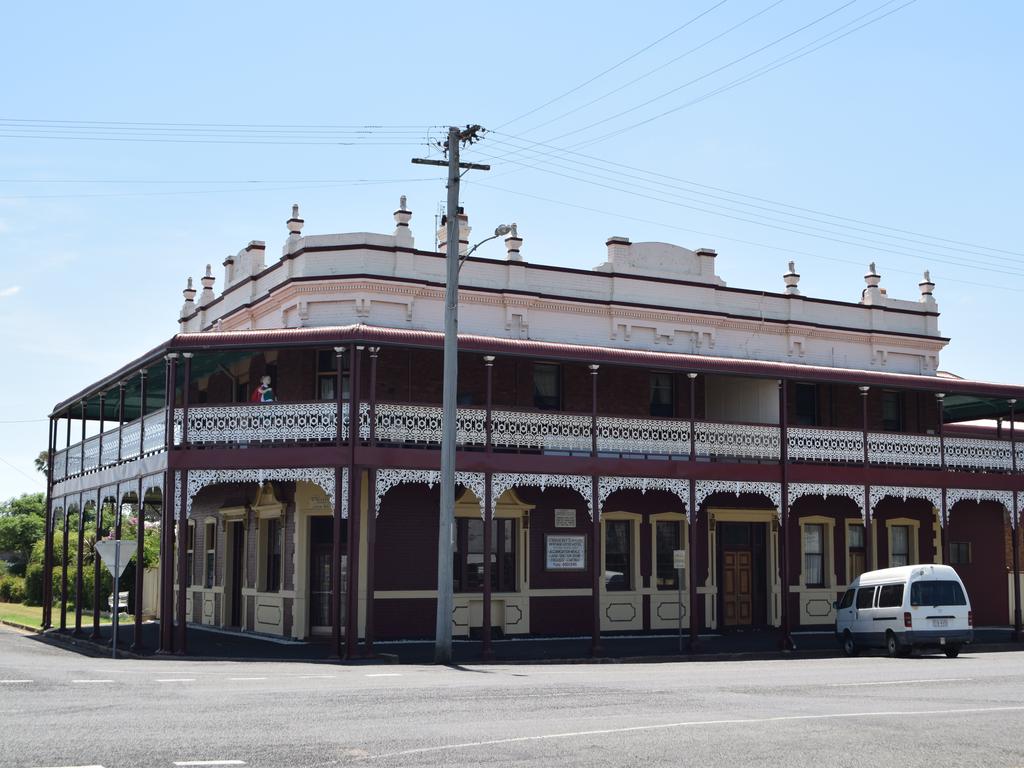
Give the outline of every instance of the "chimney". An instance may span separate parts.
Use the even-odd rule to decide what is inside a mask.
[[[612,236],[606,241],[608,262],[614,266],[617,260],[623,259],[628,255],[631,244],[630,238],[619,236]]]
[[[881,304],[884,295],[879,286],[881,278],[880,274],[876,270],[876,266],[875,262],[870,262],[868,272],[864,275],[864,279],[867,286],[864,290],[862,296],[862,303],[866,305]]]
[[[801,295],[798,286],[800,275],[795,270],[795,262],[791,260],[788,264],[788,271],[783,277],[786,288],[786,293],[789,295]]]
[[[520,251],[523,240],[518,234],[517,228],[517,224],[513,223],[511,226],[511,232],[505,239],[505,243],[507,254],[507,261],[522,262],[522,257]]]
[[[412,215],[411,211],[407,209],[407,197],[403,194],[400,198],[399,208],[393,214],[396,227],[394,233],[396,241],[396,245],[410,248],[414,247],[414,240],[409,225]]]
[[[197,291],[193,288],[193,280],[190,276],[187,281],[187,286],[182,292],[185,300],[181,310],[180,317],[183,319],[195,313],[195,306],[194,299]]]
[[[471,229],[468,223],[468,216],[464,211],[464,207],[459,207],[457,216],[459,232],[459,247],[458,251],[460,256],[466,255],[469,248],[469,240]],[[441,220],[441,226],[437,233],[438,241],[438,250],[443,253],[447,250],[447,226],[448,218],[446,214]]]
[[[933,294],[935,283],[930,278],[930,270],[925,270],[923,274],[923,279],[918,284],[921,296],[920,302],[926,304],[933,306],[936,304]]]
[[[216,281],[212,274],[212,268],[210,264],[207,264],[205,274],[201,279],[203,289],[199,301],[199,306],[202,308],[214,300],[213,286]]]

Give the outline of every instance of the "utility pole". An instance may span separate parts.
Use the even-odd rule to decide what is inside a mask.
[[[460,169],[490,170],[490,165],[459,163],[459,152],[461,143],[471,144],[479,139],[480,125],[473,125],[461,130],[450,126],[447,140],[442,147],[448,154],[448,161],[413,158],[412,163],[448,167],[448,178],[446,268],[445,329],[443,375],[443,397],[438,555],[438,587],[434,662],[440,664],[449,664],[452,660],[452,637],[453,587],[452,583],[455,482],[457,368],[458,292],[459,260],[459,187],[461,176]]]

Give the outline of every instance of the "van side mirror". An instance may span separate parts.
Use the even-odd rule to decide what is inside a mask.
[[[832,600],[832,606],[833,610],[838,610],[839,605],[839,601],[838,600],[834,600],[833,602]]]

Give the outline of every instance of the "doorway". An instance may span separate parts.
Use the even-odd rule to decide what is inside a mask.
[[[228,525],[228,561],[227,565],[228,583],[226,587],[228,606],[228,626],[234,628],[242,628],[242,597],[244,554],[244,527],[242,521],[230,521]]]
[[[717,525],[719,557],[720,589],[720,612],[723,628],[759,627],[767,625],[767,596],[766,551],[767,527],[764,523],[742,522],[721,522]]]
[[[343,602],[347,575],[342,571],[341,588],[340,593],[336,599],[332,576],[332,557],[333,517],[323,516],[312,516],[310,520],[309,597],[309,634],[323,635],[331,632],[334,615],[334,611],[339,610]],[[341,535],[341,551],[346,552],[347,536],[347,526],[342,524]],[[346,558],[342,554],[342,567]]]

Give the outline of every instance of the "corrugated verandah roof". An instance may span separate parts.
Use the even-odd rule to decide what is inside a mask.
[[[459,350],[491,354],[669,369],[688,372],[725,374],[763,378],[783,378],[803,381],[867,385],[1008,399],[1024,399],[1024,387],[971,380],[824,366],[722,357],[684,353],[637,350],[522,339],[511,339],[472,334],[459,334]],[[54,414],[99,390],[104,390],[135,370],[169,352],[309,345],[332,346],[361,341],[383,345],[442,348],[444,336],[441,332],[380,327],[355,324],[312,328],[204,332],[180,334],[109,376],[56,405]]]

